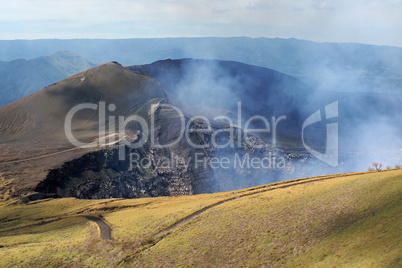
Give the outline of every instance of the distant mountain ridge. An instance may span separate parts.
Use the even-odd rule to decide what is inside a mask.
[[[349,43],[322,43],[295,39],[232,37],[224,38],[206,37],[204,38],[160,38],[138,39],[105,39],[39,40],[18,40],[0,41],[0,60],[10,60],[18,58],[24,58],[28,59],[63,50],[73,51],[90,60],[101,62],[117,61],[124,65],[139,65],[169,58],[175,59],[184,58],[213,59],[235,61],[268,68],[296,77],[312,87],[325,90],[349,92],[362,91],[369,91],[393,93],[402,93],[402,48]]]
[[[92,68],[98,64],[87,60],[76,53],[65,51],[61,51],[48,56],[44,56],[29,60],[19,59],[8,62],[0,62],[0,107],[6,105],[23,97],[33,92],[58,81],[87,69]]]

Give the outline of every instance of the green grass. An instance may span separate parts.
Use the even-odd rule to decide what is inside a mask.
[[[309,183],[299,184],[293,181],[291,187],[283,188],[281,184],[277,184],[231,192],[190,196],[149,198],[128,200],[119,199],[101,200],[81,200],[70,198],[11,205],[4,201],[0,206],[0,266],[33,266],[90,267],[123,265],[130,267],[201,266],[205,267],[234,266],[256,267],[260,266],[281,267],[400,267],[400,245],[402,234],[401,226],[402,170],[339,175],[335,178],[313,181],[318,178],[309,178]],[[80,215],[99,215],[114,229],[112,234],[116,241],[101,241],[94,224]],[[158,233],[186,216],[223,200],[230,200],[206,210],[165,233]]]

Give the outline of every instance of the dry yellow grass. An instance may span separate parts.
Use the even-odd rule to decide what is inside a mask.
[[[34,202],[28,204],[11,205],[5,201],[0,208],[0,266],[63,266],[67,267],[82,266],[113,266],[120,265],[144,267],[189,266],[215,267],[220,266],[274,266],[303,267],[307,266],[322,267],[347,266],[400,267],[402,169],[380,172],[373,172],[356,175],[351,174],[337,175],[334,179],[318,180],[333,177],[309,178],[309,183],[300,184],[296,181],[258,187],[232,192],[191,196],[149,198],[129,200],[116,199],[104,200],[79,200],[72,198]],[[114,229],[112,234],[116,241],[107,242],[100,239],[94,224],[84,219],[81,215],[99,215]],[[173,224],[200,210],[181,224]],[[173,225],[167,232],[159,232]]]

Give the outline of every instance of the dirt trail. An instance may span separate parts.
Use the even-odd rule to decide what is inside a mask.
[[[162,238],[169,234],[171,230],[175,229],[177,227],[182,225],[191,220],[202,213],[210,209],[230,201],[248,196],[270,191],[277,189],[281,189],[291,187],[297,185],[315,182],[330,179],[344,177],[366,174],[368,172],[359,172],[355,173],[339,174],[329,175],[325,175],[309,178],[304,178],[286,181],[282,181],[266,185],[258,186],[251,188],[243,190],[239,190],[238,195],[230,197],[207,206],[201,209],[190,214],[171,225],[160,231],[154,234],[153,237],[157,237]]]
[[[153,235],[155,237],[159,237],[163,238],[165,236],[169,234],[169,232],[177,227],[186,223],[202,213],[210,209],[230,201],[248,196],[257,194],[277,189],[285,188],[306,183],[314,182],[316,181],[334,178],[335,177],[330,177],[326,176],[328,177],[315,179],[291,180],[293,181],[280,182],[276,184],[272,185],[256,187],[245,191],[245,192],[235,196],[227,198],[207,206],[199,210],[194,212],[187,216],[181,219],[172,225],[164,229]]]
[[[112,230],[109,225],[108,225],[101,219],[97,217],[91,216],[85,216],[85,218],[94,222],[97,224],[100,234],[100,235],[103,240],[107,240],[111,241],[114,240],[111,235],[111,232]]]
[[[38,156],[34,157],[16,160],[8,161],[4,162],[0,162],[0,165],[10,164],[23,162],[28,161],[36,160],[50,157],[68,152],[79,150],[92,149],[96,149],[104,147],[108,147],[116,144],[120,142],[125,138],[126,138],[126,134],[125,136],[119,139],[105,144],[100,147],[87,147],[89,146],[76,147],[68,149],[53,153]],[[117,133],[113,134],[112,134],[105,136],[105,140],[117,135]],[[98,139],[94,141],[94,142],[98,142]]]
[[[73,148],[57,152],[49,154],[42,155],[40,156],[23,159],[10,161],[4,162],[0,162],[0,166],[2,164],[9,164],[22,162],[27,161],[35,160],[45,158],[56,155],[64,153],[81,149],[85,149],[84,148],[78,147],[74,148]]]

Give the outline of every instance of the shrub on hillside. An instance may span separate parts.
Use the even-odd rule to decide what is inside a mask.
[[[381,163],[373,162],[372,164],[368,169],[368,171],[381,171],[382,167],[382,164]]]

